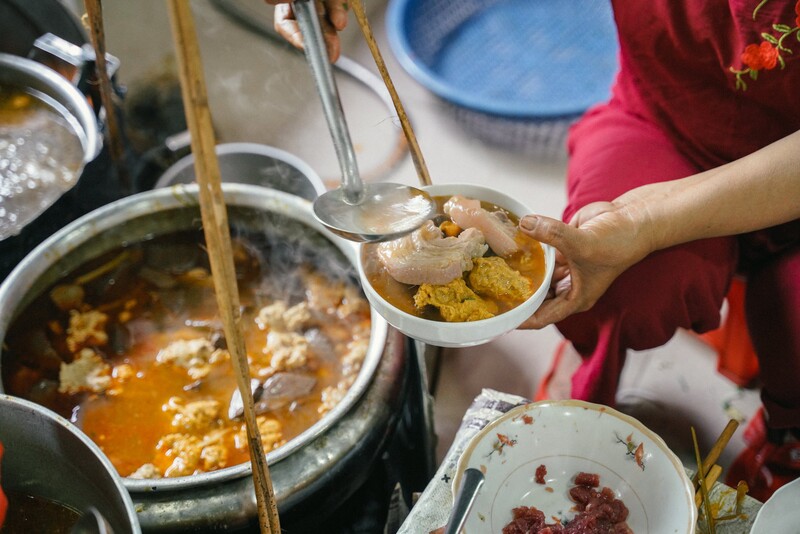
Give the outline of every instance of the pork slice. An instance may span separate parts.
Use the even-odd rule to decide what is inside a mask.
[[[305,374],[280,372],[282,373],[277,373],[266,380],[263,385],[263,392],[255,404],[256,414],[268,411],[274,410],[287,405],[294,401],[310,394],[317,381],[314,377]]]
[[[310,394],[316,384],[316,378],[304,374],[289,372],[278,372],[267,379],[262,383],[256,379],[251,379],[251,390],[254,400],[254,408],[257,415],[283,407],[294,401]],[[243,400],[237,387],[232,395],[228,410],[228,417],[232,420],[242,417],[244,413]]]
[[[436,285],[444,285],[461,276],[464,271],[472,270],[473,264],[472,259],[483,256],[487,250],[484,237],[480,231],[473,228],[464,231],[456,237],[444,237],[440,229],[436,227],[432,221],[427,221],[422,227],[408,235],[396,240],[382,243],[376,248],[378,257],[392,278],[402,283],[413,285],[419,285],[425,283]]]
[[[488,245],[495,254],[502,257],[507,257],[518,251],[519,247],[515,240],[516,229],[506,214],[500,211],[491,212],[481,207],[479,201],[461,196],[456,194],[445,203],[444,210],[458,226],[464,229],[476,228],[482,232]]]

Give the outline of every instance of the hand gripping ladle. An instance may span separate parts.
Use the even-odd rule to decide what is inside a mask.
[[[427,193],[414,187],[384,182],[364,183],[360,178],[355,153],[344,116],[332,69],[327,54],[319,21],[313,0],[296,0],[291,4],[303,38],[306,57],[310,65],[332,138],[342,174],[342,185],[337,189],[324,193],[314,201],[313,210],[316,218],[333,232],[349,240],[359,242],[374,242],[394,239],[415,230],[434,215],[436,210],[435,203]]]

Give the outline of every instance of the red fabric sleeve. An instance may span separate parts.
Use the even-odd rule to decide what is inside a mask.
[[[2,490],[2,486],[0,486],[0,528],[3,524],[5,519],[8,502],[6,497]],[[2,443],[0,443],[0,462],[2,459],[4,449],[3,448]],[[1,483],[1,477],[0,480]]]

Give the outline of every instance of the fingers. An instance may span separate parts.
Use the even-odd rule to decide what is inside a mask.
[[[579,307],[577,303],[566,298],[566,296],[562,295],[555,298],[544,301],[538,310],[528,319],[519,326],[519,329],[540,329],[565,319],[577,311]]]
[[[557,281],[562,279],[569,275],[570,269],[568,264],[564,263],[560,263],[556,261],[552,277],[553,281]]]
[[[571,257],[573,252],[576,248],[581,237],[578,231],[558,220],[538,215],[526,215],[520,221],[519,226],[522,232],[539,241],[551,245],[561,252],[564,257]]]
[[[274,30],[296,48],[303,49],[303,44],[302,36],[290,4],[286,3],[281,3],[275,6],[274,21]]]
[[[346,27],[348,19],[348,5],[346,0],[326,0],[325,5],[327,11],[328,17],[327,17],[335,30],[340,31]]]
[[[578,210],[569,221],[569,226],[577,228],[587,221],[588,221],[602,214],[612,210],[614,207],[612,203],[603,201],[599,201],[588,204]]]
[[[334,26],[326,17],[320,20],[323,33],[323,38],[325,42],[329,58],[332,63],[336,61],[339,57],[341,44],[340,39]]]
[[[568,276],[564,278],[557,281],[554,287],[554,292],[555,296],[560,296],[568,292],[572,289],[572,282],[571,277]]]
[[[330,62],[335,62],[341,54],[341,44],[337,30],[343,29],[347,22],[347,15],[346,4],[340,0],[328,0],[324,4],[318,3],[317,11],[320,16],[320,23]],[[274,20],[274,28],[276,32],[299,50],[303,48],[303,39],[290,2],[278,0],[266,0],[267,3],[275,5]]]

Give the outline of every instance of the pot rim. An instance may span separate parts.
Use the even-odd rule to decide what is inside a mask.
[[[58,260],[102,232],[131,219],[169,210],[199,205],[197,184],[178,184],[168,187],[146,191],[118,200],[80,217],[51,236],[26,256],[0,285],[0,340],[4,338],[18,305],[31,287]],[[313,425],[277,449],[266,454],[268,464],[274,464],[317,439],[355,405],[371,382],[381,357],[388,333],[388,323],[371,307],[371,331],[368,351],[356,380],[340,402]],[[305,224],[322,234],[338,248],[355,267],[357,260],[357,245],[333,234],[315,219],[309,201],[293,195],[259,186],[234,183],[222,183],[223,194],[228,205],[261,209],[287,216]],[[122,476],[124,486],[131,492],[147,492],[167,490],[183,490],[243,477],[251,473],[250,461],[238,465],[192,476],[141,480]],[[0,381],[0,394],[4,390]]]
[[[304,175],[318,196],[324,193],[327,189],[319,175],[304,161],[295,155],[279,148],[264,144],[251,142],[230,142],[217,144],[215,148],[217,156],[231,156],[235,155],[252,156],[262,156],[269,159],[280,161],[293,167]],[[161,175],[155,183],[154,188],[167,187],[175,184],[177,180],[186,169],[194,164],[194,153],[189,153],[168,167]],[[228,182],[224,175],[221,180]],[[234,179],[230,182],[241,183]],[[312,197],[307,200],[314,200]]]
[[[16,82],[3,77],[7,83],[18,85],[34,90],[54,101],[72,115],[80,126],[80,130],[76,132],[79,137],[84,153],[83,161],[84,165],[95,159],[99,154],[102,148],[102,143],[96,118],[85,96],[73,85],[66,79],[52,69],[36,61],[6,53],[0,53],[0,69],[7,68],[39,81],[56,94],[44,94],[40,88],[27,86],[23,83]]]

